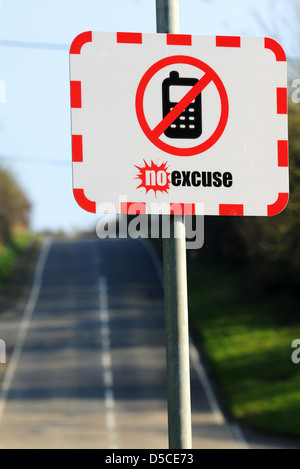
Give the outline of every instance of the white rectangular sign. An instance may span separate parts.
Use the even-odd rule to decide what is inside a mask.
[[[97,213],[175,213],[214,215],[275,215],[285,208],[288,200],[287,74],[285,53],[277,42],[269,38],[167,34],[84,32],[75,38],[70,49],[73,179],[74,196],[83,209]]]

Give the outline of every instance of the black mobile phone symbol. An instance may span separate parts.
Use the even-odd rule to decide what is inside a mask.
[[[163,133],[168,137],[173,138],[194,139],[199,137],[202,132],[202,121],[201,92]],[[195,78],[180,78],[178,71],[171,71],[168,78],[165,79],[162,84],[162,91],[163,119],[183,97],[199,80]]]

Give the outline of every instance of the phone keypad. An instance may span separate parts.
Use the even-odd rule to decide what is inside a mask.
[[[179,127],[181,129],[195,129],[195,116],[191,114],[195,113],[195,109],[194,107],[190,107],[183,111],[183,113],[169,126],[173,129],[175,129]],[[170,107],[170,112],[173,108],[174,107]]]

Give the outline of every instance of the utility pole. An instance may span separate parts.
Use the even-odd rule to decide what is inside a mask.
[[[167,384],[169,449],[192,449],[191,422],[190,381],[189,346],[187,290],[186,255],[184,215],[172,215],[170,221],[170,239],[163,239],[164,290],[165,316],[166,351]],[[178,0],[156,0],[157,33],[179,33]]]

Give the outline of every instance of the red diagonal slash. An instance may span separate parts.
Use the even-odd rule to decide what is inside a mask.
[[[202,61],[193,57],[180,55],[163,58],[156,62],[146,70],[139,83],[136,94],[135,105],[137,118],[140,126],[146,137],[159,149],[169,154],[180,156],[191,156],[206,152],[209,149],[219,140],[227,124],[229,113],[229,102],[226,90],[220,77],[209,65]],[[190,147],[179,147],[173,146],[160,139],[161,134],[168,128],[180,114],[211,81],[215,85],[219,95],[221,104],[221,111],[219,121],[214,131],[208,138],[197,145]],[[168,66],[177,64],[185,64],[193,66],[200,70],[205,74],[194,86],[179,103],[175,105],[173,110],[168,113],[157,126],[151,129],[147,121],[144,110],[144,100],[145,92],[150,81],[158,72]]]
[[[186,108],[203,90],[212,80],[212,76],[208,73],[206,73],[187,93],[174,107],[164,118],[152,131],[152,135],[157,138],[167,129]]]

